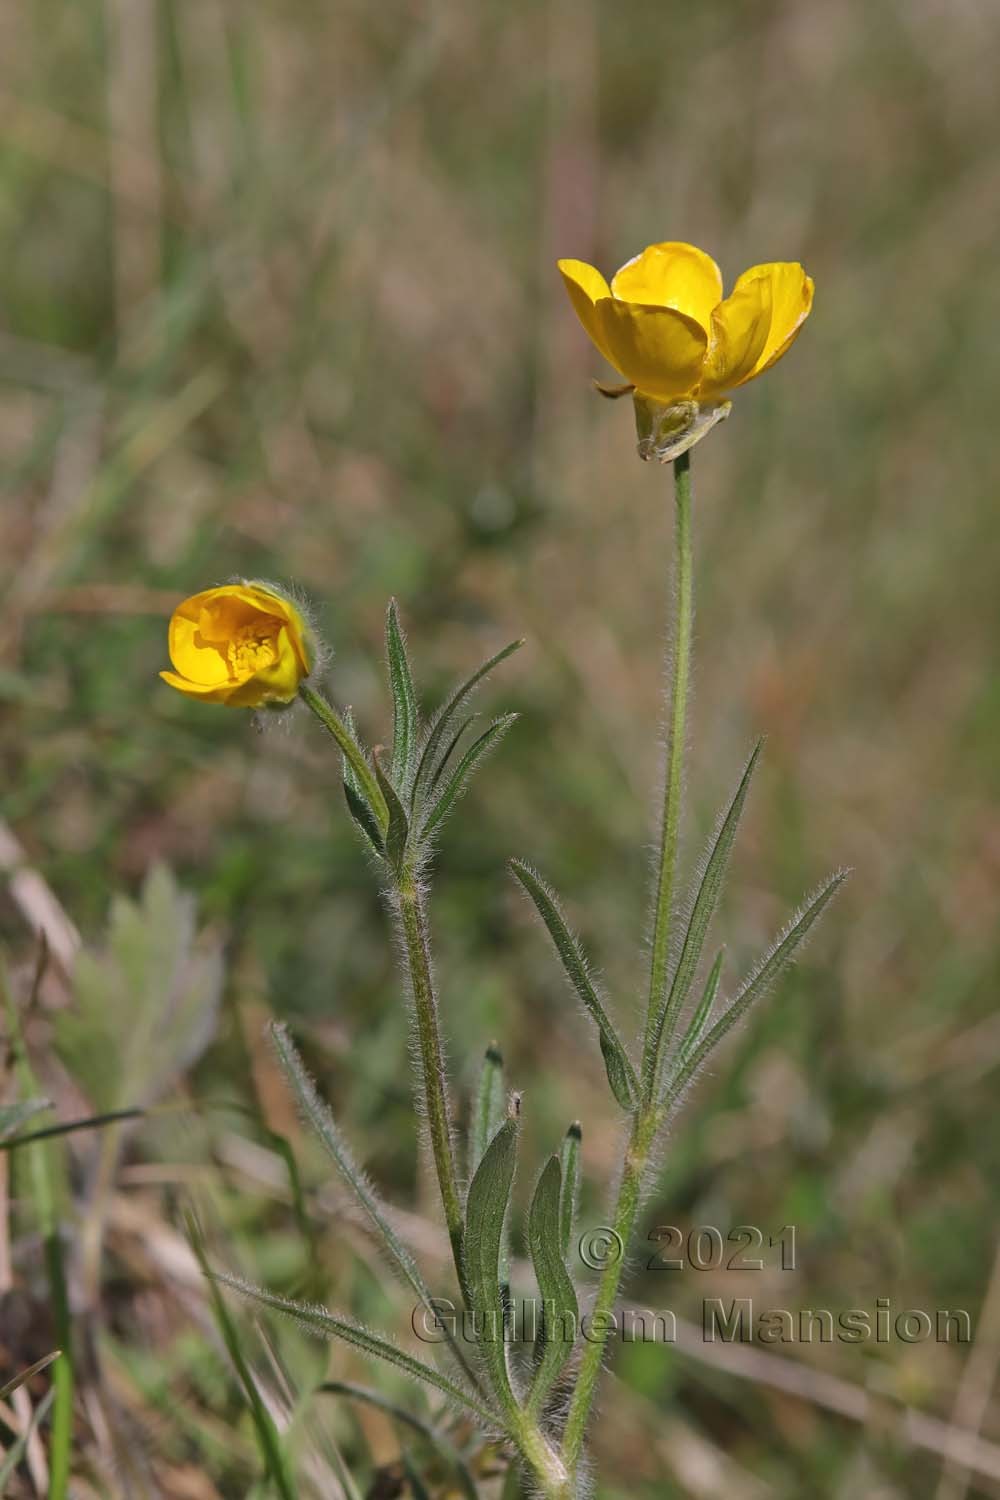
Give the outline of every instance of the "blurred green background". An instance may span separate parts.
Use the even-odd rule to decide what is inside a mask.
[[[643,1225],[797,1227],[797,1271],[644,1273],[638,1257],[629,1295],[696,1320],[703,1297],[750,1295],[762,1306],[968,1308],[977,1344],[754,1346],[743,1369],[722,1368],[703,1347],[622,1349],[604,1393],[593,1443],[600,1498],[1000,1495],[998,1183],[1000,716],[996,392],[1000,387],[1000,141],[995,82],[1000,16],[988,0],[763,0],[759,4],[573,0],[239,5],[222,0],[35,0],[0,12],[0,448],[0,686],[5,882],[0,921],[16,996],[28,995],[40,898],[15,872],[26,859],[91,948],[100,948],[113,895],[134,897],[154,864],[171,866],[227,963],[220,1010],[201,1056],[178,1058],[156,1115],[126,1139],[104,1228],[100,1295],[81,1335],[73,1495],[245,1496],[261,1466],[196,1276],[178,1289],[185,1193],[201,1194],[218,1258],[273,1286],[319,1295],[405,1333],[405,1299],[390,1290],[280,1093],[260,1039],[268,1012],[291,1020],[328,1097],[376,1179],[424,1225],[436,1209],[409,1103],[405,1014],[376,879],[346,819],[335,762],[314,723],[295,712],[256,735],[249,715],[189,703],[157,682],[172,602],[235,575],[292,581],[311,601],[334,653],[327,684],[373,742],[389,734],[381,632],[387,596],[397,596],[426,703],[515,634],[529,643],[486,689],[482,708],[523,715],[443,835],[431,906],[457,1100],[495,1037],[526,1100],[521,1194],[571,1118],[584,1120],[585,1224],[601,1224],[620,1135],[597,1050],[504,867],[514,853],[538,861],[589,943],[628,1030],[638,1026],[671,555],[669,472],[636,461],[630,405],[601,403],[588,382],[602,372],[553,270],[563,254],[614,268],[652,240],[689,239],[717,257],[728,283],[750,263],[800,258],[817,281],[815,312],[794,350],[696,452],[697,650],[685,860],[693,865],[751,742],[769,736],[723,910],[731,982],[805,892],[838,863],[855,874],[806,956],[689,1099]],[[299,1429],[303,1494],[337,1495],[334,1441],[364,1494],[388,1494],[399,1441],[392,1426],[325,1397],[311,1403]],[[28,1175],[9,1181],[10,1257],[0,1256],[3,1361],[51,1348]],[[53,1039],[74,991],[53,963],[26,1025],[38,1073],[64,1118],[96,1106],[93,1066]],[[326,1351],[246,1322],[246,1348],[264,1380],[285,1364],[293,1391],[313,1380]],[[97,1143],[81,1134],[65,1149],[67,1243],[91,1213]],[[307,1188],[310,1241],[296,1215],[272,1131],[291,1142]],[[332,1350],[333,1374],[369,1378],[353,1355]]]

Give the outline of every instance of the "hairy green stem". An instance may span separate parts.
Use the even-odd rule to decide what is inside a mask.
[[[682,792],[693,619],[693,565],[690,456],[687,452],[674,460],[676,543],[675,615],[672,636],[672,663],[666,763],[660,849],[655,902],[649,996],[643,1060],[643,1082],[647,1104],[653,1100],[656,1088],[656,1041],[666,1000]]]
[[[405,868],[395,887],[415,1013],[422,1074],[423,1093],[436,1172],[457,1274],[464,1293],[465,1279],[462,1253],[463,1235],[463,1215],[456,1174],[454,1145],[446,1093],[446,1076],[431,965],[426,912],[419,883],[413,871]]]
[[[335,740],[349,763],[384,834],[388,827],[389,817],[387,804],[373,772],[346,724],[328,701],[306,683],[301,683],[298,690],[300,697]]]
[[[642,1180],[657,1123],[656,1110],[639,1109],[632,1119],[612,1226],[622,1253],[609,1257],[600,1281],[591,1316],[591,1328],[599,1332],[603,1325],[609,1329],[623,1269],[625,1254],[633,1233],[641,1199]],[[571,1474],[575,1474],[580,1458],[607,1343],[606,1336],[585,1342],[576,1383],[570,1403],[563,1439],[563,1458]]]

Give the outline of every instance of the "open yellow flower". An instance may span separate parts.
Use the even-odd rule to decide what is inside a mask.
[[[773,263],[752,267],[739,277],[730,296],[724,299],[721,273],[714,260],[698,248],[675,241],[650,246],[619,270],[609,285],[598,269],[578,260],[557,262],[576,314],[596,347],[628,384],[619,388],[598,387],[608,396],[634,392],[643,457],[674,457],[730,410],[726,395],[764,372],[787,352],[812,308],[814,283],[798,263]],[[643,453],[643,421],[657,428]],[[656,432],[670,440],[656,448]]]
[[[165,682],[190,697],[237,707],[257,707],[287,703],[296,697],[300,683],[311,673],[315,653],[311,632],[301,613],[288,598],[256,582],[239,582],[205,590],[183,601],[174,611],[169,625],[168,648],[174,670],[159,673]]]

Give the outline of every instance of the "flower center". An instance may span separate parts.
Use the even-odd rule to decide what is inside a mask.
[[[273,628],[270,634],[263,632],[259,623],[241,627],[225,644],[224,652],[230,677],[234,681],[243,681],[274,664],[278,658],[277,644]]]

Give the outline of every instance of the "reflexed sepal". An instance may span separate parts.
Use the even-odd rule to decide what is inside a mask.
[[[634,395],[634,404],[639,455],[644,461],[655,460],[664,463],[674,460],[694,446],[718,423],[729,415],[731,404],[728,400],[701,403],[693,399],[664,403],[636,391]]]

